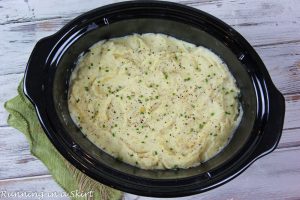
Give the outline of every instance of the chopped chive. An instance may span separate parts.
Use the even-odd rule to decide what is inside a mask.
[[[165,72],[163,72],[165,80],[166,79],[168,79],[168,74]]]

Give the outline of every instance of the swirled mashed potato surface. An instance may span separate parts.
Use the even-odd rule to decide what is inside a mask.
[[[69,110],[72,118],[89,140],[109,154],[127,163],[146,169],[158,169],[187,168],[195,166],[217,154],[228,142],[238,122],[239,110],[239,103],[237,99],[239,92],[234,80],[225,63],[215,54],[209,50],[162,34],[137,34],[98,42],[89,49],[91,50],[80,58],[72,75],[69,93]]]

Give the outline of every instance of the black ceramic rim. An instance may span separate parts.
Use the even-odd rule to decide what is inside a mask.
[[[155,1],[131,1],[104,6],[88,12],[71,21],[55,34],[39,41],[36,45],[29,59],[25,73],[24,84],[24,93],[31,101],[35,106],[40,122],[45,132],[53,144],[57,149],[67,160],[84,173],[98,181],[114,188],[127,192],[145,196],[166,197],[172,197],[185,196],[200,193],[212,189],[225,183],[237,176],[247,168],[252,163],[257,159],[273,151],[276,147],[280,139],[282,130],[285,108],[283,97],[273,84],[267,71],[263,63],[257,54],[248,42],[238,33],[228,25],[216,18],[202,11],[175,3]],[[103,165],[96,164],[92,158],[82,152],[78,151],[73,147],[74,143],[63,138],[53,130],[50,120],[46,102],[47,94],[47,66],[56,59],[49,59],[57,49],[59,42],[70,31],[84,21],[100,15],[104,17],[110,15],[124,12],[130,15],[132,11],[136,11],[128,18],[143,17],[154,17],[163,13],[168,19],[177,20],[193,24],[195,27],[202,20],[215,27],[223,34],[230,36],[222,42],[224,42],[228,39],[233,41],[238,44],[243,50],[240,58],[241,62],[251,62],[255,64],[255,69],[249,70],[249,75],[255,89],[258,108],[256,122],[253,131],[258,132],[258,136],[251,141],[251,143],[245,145],[243,152],[243,156],[236,155],[231,161],[210,171],[208,175],[206,174],[179,179],[152,179],[129,175],[115,170]],[[205,180],[202,176],[208,176]]]

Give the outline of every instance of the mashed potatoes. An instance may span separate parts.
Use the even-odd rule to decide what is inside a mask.
[[[145,169],[158,169],[187,168],[195,166],[217,154],[228,142],[238,122],[239,106],[237,98],[239,91],[232,76],[227,67],[218,56],[209,50],[162,34],[147,34],[139,35],[135,34],[130,36],[100,42],[91,47],[89,52],[81,57],[71,77],[71,83],[69,93],[69,110],[72,118],[89,140],[109,154],[127,163]]]

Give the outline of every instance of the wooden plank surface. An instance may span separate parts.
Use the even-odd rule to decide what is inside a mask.
[[[29,146],[26,139],[24,135],[17,130],[10,127],[4,127],[0,129],[1,131],[0,143],[1,145],[0,150],[1,154],[0,161],[1,165],[0,166],[0,180],[13,178],[24,177],[36,176],[45,175],[49,174],[47,168],[35,157],[30,154]]]
[[[289,199],[300,199],[300,156],[300,75],[300,7],[299,0],[279,0],[275,1],[263,0],[248,1],[244,0],[174,0],[174,1],[200,9],[212,14],[231,25],[237,30],[252,44],[263,60],[275,84],[284,95],[286,100],[286,114],[283,135],[278,147],[275,152],[257,161],[244,173],[230,183],[206,193],[194,196],[182,198],[183,199]],[[74,0],[66,0],[62,1],[56,0],[49,1],[29,0],[0,0],[0,101],[2,105],[8,99],[16,95],[16,88],[23,75],[24,68],[35,43],[41,38],[54,33],[74,17],[86,11],[102,5],[119,1],[113,0],[105,0],[101,1],[95,0],[84,1]],[[8,126],[6,121],[7,113],[1,105],[0,113],[0,190],[14,191],[63,192],[61,188],[55,183],[42,163],[30,154],[28,145],[24,136],[16,130]],[[127,194],[125,199],[151,199]]]
[[[296,159],[300,152],[299,146],[298,148],[294,148],[278,150],[272,154],[268,155],[257,161],[254,164],[238,177],[230,182],[220,187],[202,194],[181,198],[183,200],[280,200],[284,199],[295,200],[299,200],[299,192],[300,184],[298,175],[300,168],[300,160]],[[149,200],[153,198],[136,198],[139,200]],[[128,199],[132,199],[136,196],[128,195]],[[293,161],[293,166],[289,163]],[[281,161],[285,160],[285,162]]]
[[[196,195],[182,198],[176,198],[179,200],[238,200],[251,200],[255,199],[272,200],[280,200],[284,199],[295,200],[299,199],[299,192],[300,184],[299,180],[300,162],[298,158],[300,153],[300,147],[286,148],[277,150],[273,153],[266,156],[258,160],[254,164],[238,177],[222,186],[206,193]],[[0,180],[0,190],[9,191],[28,191],[49,192],[53,191],[62,192],[62,191],[53,180],[48,175],[43,176],[29,177],[28,178]],[[126,194],[124,199],[129,200],[149,200],[155,198],[140,197],[133,195]]]
[[[0,52],[5,52],[0,55],[0,75],[14,74],[23,72],[30,54],[36,42],[41,38],[53,33],[71,19],[57,19],[34,22],[9,24],[4,26],[0,26],[0,33],[3,39],[0,42]],[[298,85],[300,84],[300,40],[297,42],[280,44],[267,44],[264,46],[256,46],[255,48],[261,57],[270,73],[276,85],[284,93],[291,93],[300,92]],[[270,34],[267,31],[266,37]],[[294,34],[298,36],[300,34],[296,33]],[[12,61],[11,56],[15,59]]]
[[[0,179],[0,196],[1,200],[10,200],[15,199],[26,200],[30,199],[43,200],[52,200],[56,199],[63,200],[67,200],[70,198],[64,197],[65,195],[64,190],[54,181],[50,175],[45,175],[43,176],[39,176],[27,178],[21,178],[2,181]],[[14,192],[17,193],[21,194],[26,192],[29,194],[37,195],[32,198],[19,196],[20,197],[10,197],[9,198],[8,193],[12,193],[12,196]],[[51,197],[51,195],[56,193],[59,196],[55,198]]]
[[[212,14],[238,29],[253,45],[262,44],[280,43],[293,40],[299,40],[299,34],[294,34],[299,31],[297,24],[299,25],[298,0],[276,0],[278,1],[260,0],[251,1],[243,0],[233,0],[229,1],[223,0],[171,0],[171,1],[191,6],[202,10]],[[100,1],[94,0],[90,0],[85,3],[79,0],[55,1],[43,1],[43,4],[38,0],[27,0],[23,1],[19,0],[2,0],[0,5],[0,24],[4,25],[6,24],[48,20],[49,19],[54,19],[73,18],[81,13],[106,4],[121,1],[111,0],[104,0]]]
[[[1,143],[0,150],[1,154],[0,161],[0,180],[11,179],[22,177],[28,177],[35,176],[48,175],[49,173],[46,167],[36,158],[30,154],[29,147],[23,134],[16,130],[10,127],[3,127],[1,129],[0,145]],[[300,134],[298,129],[292,129],[290,130],[286,130],[284,131],[278,147],[278,149],[297,147],[300,146]],[[13,145],[11,141],[14,141]]]

